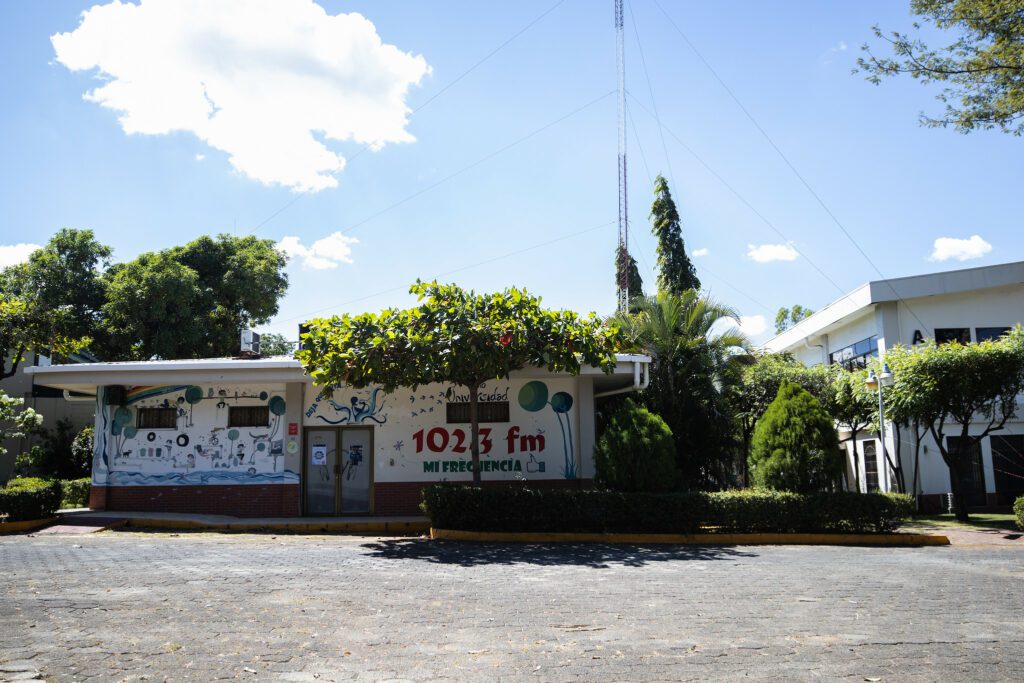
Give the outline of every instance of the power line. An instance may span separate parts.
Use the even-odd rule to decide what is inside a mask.
[[[480,261],[435,275],[433,279],[436,279],[498,261],[575,237],[614,225],[617,221],[609,221],[526,247],[484,260]],[[404,285],[391,288],[329,306],[317,309],[304,314],[276,321],[280,323],[289,322],[295,320],[306,319],[310,316],[325,311],[340,308],[355,303],[405,289]]]
[[[828,215],[835,224],[873,269],[886,283],[897,299],[902,303],[921,326],[925,327],[923,322],[909,305],[899,294],[874,262],[819,195],[812,187],[783,152],[712,66],[662,6],[658,0],[653,0],[654,4],[658,7],[685,42],[749,120],[789,168],[801,183]]]
[[[652,83],[646,63],[646,60],[638,30],[637,22],[630,3],[629,9],[642,66],[647,84],[655,118],[659,125],[659,134],[667,167],[673,186],[678,190],[676,183],[663,132],[660,126],[661,122],[656,103]]]
[[[762,214],[695,151],[680,138],[666,124],[658,124],[681,146],[725,187],[764,223],[802,257],[826,280],[830,283],[841,293],[846,293],[830,276],[811,259],[797,248],[787,236]],[[635,96],[630,95],[634,100],[649,116],[654,116]]]

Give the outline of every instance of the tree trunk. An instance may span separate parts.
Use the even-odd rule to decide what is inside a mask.
[[[472,467],[473,475],[473,483],[478,486],[481,482],[481,469],[479,445],[478,400],[480,384],[478,383],[469,387],[470,395],[471,448]]]
[[[915,437],[914,467],[913,494],[917,503],[917,511],[921,512],[920,499],[920,459],[921,441],[923,434],[917,421],[913,421],[913,429]]]
[[[856,492],[861,492],[860,481],[860,461],[857,444],[857,435],[860,430],[853,429],[851,432],[851,437],[853,448],[854,480],[854,485]]]
[[[13,376],[16,372],[27,348],[23,345],[13,354],[10,370],[4,369],[4,364],[6,360],[5,356],[0,356],[0,380]]]
[[[957,519],[962,522],[970,521],[967,509],[967,502],[963,493],[962,482],[960,474],[963,468],[965,451],[968,444],[968,425],[963,425],[957,448],[955,453],[950,453],[938,438],[940,450],[949,469],[952,491],[954,499],[954,512]]]

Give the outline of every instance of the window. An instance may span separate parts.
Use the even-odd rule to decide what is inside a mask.
[[[506,423],[510,421],[509,405],[508,401],[478,402],[478,422],[483,423]],[[466,402],[449,402],[447,406],[447,424],[470,424],[470,404]]]
[[[849,370],[865,368],[869,359],[878,355],[878,336],[872,336],[831,353],[829,357],[831,364],[839,364]]]
[[[137,415],[137,429],[177,429],[177,408],[139,408]]]
[[[269,406],[234,406],[229,408],[228,427],[267,427],[269,424]]]
[[[997,505],[1011,505],[1018,496],[1024,495],[1024,435],[990,436],[990,441],[992,449],[992,462],[994,474],[995,490],[997,497]]]
[[[935,328],[935,340],[938,345],[955,342],[965,345],[970,343],[970,332],[969,328]]]
[[[976,328],[976,339],[978,342],[998,339],[1010,331],[1010,327],[1002,326],[1004,327],[982,327]]]
[[[877,456],[876,445],[874,441],[863,441],[864,465],[865,483],[867,492],[879,492],[878,460]]]

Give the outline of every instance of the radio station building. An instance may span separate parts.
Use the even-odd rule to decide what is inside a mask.
[[[463,387],[437,384],[387,394],[381,388],[353,389],[338,386],[331,395],[314,385],[297,361],[288,357],[95,363],[30,368],[36,384],[95,397],[95,441],[90,508],[107,510],[203,513],[251,517],[417,514],[422,487],[430,483],[472,481],[468,395]],[[484,482],[527,482],[532,486],[586,487],[594,478],[595,398],[640,390],[647,384],[649,357],[621,354],[611,375],[587,366],[578,377],[533,368],[514,373],[510,379],[488,382],[479,394],[481,473]]]

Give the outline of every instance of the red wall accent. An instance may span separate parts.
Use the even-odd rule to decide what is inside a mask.
[[[432,484],[429,482],[412,482],[408,483],[374,483],[374,515],[422,515],[419,507],[422,497],[422,489]],[[483,486],[513,486],[539,488],[583,489],[592,487],[593,480],[542,480],[520,481],[485,481]]]
[[[239,517],[293,517],[299,515],[300,486],[296,484],[272,485],[151,486],[117,487],[92,487],[90,494],[90,508],[116,511],[149,512],[168,512],[227,515]],[[105,504],[105,508],[93,504]]]

